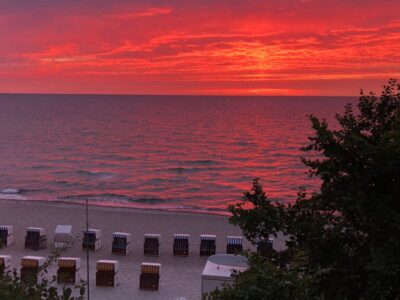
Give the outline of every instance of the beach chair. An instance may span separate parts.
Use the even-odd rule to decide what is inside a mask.
[[[98,260],[96,264],[96,286],[114,287],[117,286],[119,277],[119,265],[118,261],[114,260]]]
[[[144,255],[153,256],[159,256],[160,252],[159,254],[160,241],[161,235],[159,234],[145,234],[144,237]]]
[[[174,234],[173,251],[173,255],[178,256],[188,256],[189,254],[189,239],[190,235],[188,234]]]
[[[241,236],[227,236],[227,242],[226,253],[229,254],[236,254],[242,252],[243,248],[242,245],[243,237]]]
[[[45,258],[44,257],[32,256],[26,256],[21,258],[21,263],[20,278],[23,282],[31,284],[39,284],[43,281],[44,274],[43,270],[45,262]]]
[[[28,227],[26,230],[25,244],[25,248],[28,249],[38,250],[41,249],[46,249],[47,247],[47,243],[46,230],[43,228],[32,227]]]
[[[200,255],[203,256],[207,256],[214,255],[216,252],[216,235],[213,235],[203,234],[201,235],[200,236]]]
[[[121,254],[126,255],[129,253],[131,246],[131,235],[130,233],[116,232],[114,234],[113,232],[112,250],[112,254]]]
[[[4,274],[12,271],[11,264],[11,256],[9,255],[0,255],[0,277]]]
[[[72,236],[72,226],[70,225],[57,225],[55,230],[54,237],[54,247],[57,248],[67,248],[71,246]]]
[[[159,289],[159,283],[161,267],[161,264],[157,263],[148,263],[144,262],[141,264],[140,285],[140,289],[154,291]]]
[[[11,225],[0,225],[0,248],[9,246],[13,244],[13,226]]]
[[[80,281],[80,258],[59,257],[57,265],[58,265],[57,274],[57,283],[60,284],[72,284],[77,285]]]
[[[95,229],[90,229],[86,230],[86,228],[83,232],[82,249],[86,249],[88,247],[89,250],[91,250],[95,251],[101,248],[101,230]]]
[[[267,238],[269,239],[261,239],[257,240],[256,244],[257,246],[257,253],[261,256],[267,258],[265,257],[270,257],[273,252],[273,239],[271,238]]]

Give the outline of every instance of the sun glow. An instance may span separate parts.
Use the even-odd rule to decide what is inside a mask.
[[[283,1],[278,4],[272,1],[257,1],[249,3],[220,1],[203,5],[198,1],[186,2],[176,1],[172,6],[157,5],[157,1],[147,4],[119,0],[112,3],[100,1],[99,9],[89,4],[68,3],[63,5],[55,2],[43,7],[27,1],[25,6],[15,3],[1,3],[0,32],[3,41],[0,50],[0,92],[47,92],[173,94],[262,94],[269,95],[318,94],[355,95],[361,86],[367,89],[375,89],[390,77],[400,77],[400,4],[392,1],[365,1],[362,8],[343,1]]]

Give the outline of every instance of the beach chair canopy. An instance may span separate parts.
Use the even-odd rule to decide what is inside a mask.
[[[159,274],[161,270],[161,264],[157,263],[153,263],[143,262],[141,265],[141,273],[150,274]]]
[[[80,265],[81,263],[80,258],[74,258],[64,257],[60,257],[58,260],[58,267],[61,268],[71,268],[71,269],[75,268],[76,270],[80,269]]]
[[[216,239],[216,235],[205,234],[201,234],[200,236],[201,240],[210,240],[215,241]]]
[[[96,264],[96,270],[99,271],[111,271],[118,272],[119,270],[119,262],[115,260],[98,260]]]
[[[21,258],[21,266],[24,267],[34,268],[39,267],[43,267],[45,262],[45,258],[44,257],[34,256],[26,256]]]
[[[70,225],[57,225],[54,235],[54,242],[69,242],[72,236],[72,226]]]
[[[188,240],[190,236],[189,234],[174,234],[174,239],[177,239]]]
[[[11,225],[0,225],[0,235],[2,231],[3,232],[7,233],[7,235],[9,235],[13,234],[13,226]]]
[[[86,229],[83,231],[85,236],[88,235],[90,240],[93,236],[97,240],[101,238],[101,232],[102,234],[101,230],[95,229],[90,229],[86,230]]]
[[[131,235],[130,233],[118,232],[114,232],[113,234],[113,238],[118,239],[125,239],[127,243],[130,243],[131,241]]]
[[[27,227],[27,230],[26,228],[27,233],[39,233],[40,236],[42,236],[46,235],[46,231],[45,228],[33,227]]]
[[[243,237],[241,236],[227,236],[227,243],[231,245],[242,245],[242,243]]]
[[[260,239],[256,239],[256,243],[260,243],[273,244],[274,239],[272,238],[266,238],[268,239],[262,238],[258,238]]]
[[[148,233],[150,234],[144,234],[144,237],[147,238],[153,238],[160,239],[161,237],[161,235],[159,234],[152,234]]]

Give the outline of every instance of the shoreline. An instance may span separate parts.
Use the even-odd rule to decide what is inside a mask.
[[[127,205],[118,205],[118,203],[102,202],[104,203],[99,202],[89,201],[88,202],[89,207],[100,207],[114,209],[126,209],[136,211],[146,211],[165,212],[178,213],[198,215],[198,214],[203,215],[221,216],[228,217],[231,215],[226,209],[226,212],[222,212],[203,210],[192,210],[184,208],[180,209],[168,208],[163,208],[157,207],[151,208],[147,206],[140,207]],[[62,200],[46,200],[32,199],[10,198],[5,198],[0,198],[0,202],[17,202],[46,203],[50,203],[56,205],[60,204],[71,205],[85,206],[85,201],[76,201],[68,200],[70,201]]]

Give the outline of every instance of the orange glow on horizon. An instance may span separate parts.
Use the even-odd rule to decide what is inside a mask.
[[[400,78],[400,2],[391,0],[379,1],[367,0],[361,3],[342,0],[329,2],[320,0],[246,1],[233,0],[213,2],[195,1],[176,1],[167,6],[160,1],[147,2],[119,0],[111,2],[101,1],[82,3],[77,2],[27,1],[0,3],[0,34],[2,38],[0,49],[0,92],[150,94],[311,95],[357,95],[360,88],[377,90],[390,77]]]

